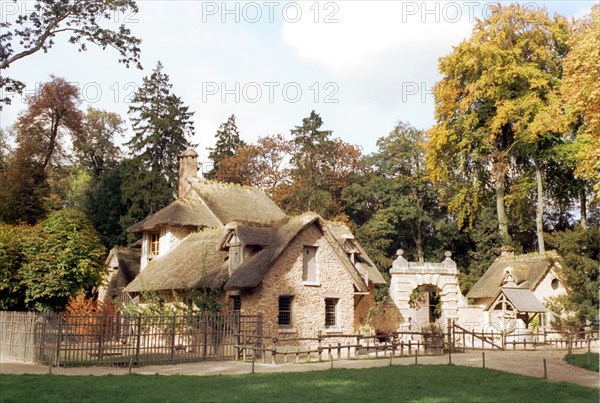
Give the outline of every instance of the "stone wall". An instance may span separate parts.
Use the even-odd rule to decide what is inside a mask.
[[[323,335],[339,333],[351,334],[359,328],[362,321],[366,319],[369,308],[373,305],[373,294],[359,296],[354,294],[353,282],[348,273],[339,261],[331,246],[322,233],[314,224],[303,230],[292,243],[279,257],[260,285],[251,292],[242,292],[241,297],[241,312],[248,314],[263,313],[264,328],[281,337],[296,335],[300,337],[315,337],[321,330]],[[318,247],[317,261],[318,279],[317,285],[304,283],[302,279],[303,259],[303,245],[312,245]],[[279,328],[278,323],[278,302],[281,295],[292,296],[292,326],[288,328]],[[338,298],[336,326],[329,329],[325,327],[325,298]],[[357,305],[355,316],[355,301]]]

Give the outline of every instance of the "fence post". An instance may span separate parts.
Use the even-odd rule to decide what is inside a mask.
[[[139,359],[141,343],[141,325],[142,321],[141,319],[141,315],[138,315],[136,321],[137,325],[136,346],[136,351],[135,355],[136,359],[136,364],[139,364]]]
[[[58,313],[58,332],[57,336],[56,355],[56,367],[60,366],[60,355],[62,336],[62,313]]]
[[[173,315],[173,319],[171,329],[171,346],[170,359],[172,365],[174,361],[175,345],[175,331],[177,316],[175,312]]]
[[[543,362],[544,375],[543,378],[546,379],[547,379],[547,365],[546,360],[544,357]]]
[[[322,332],[320,329],[318,332],[318,348],[317,346],[318,354],[318,361],[320,362],[322,359]]]
[[[207,352],[208,324],[208,319],[207,314],[208,313],[204,312],[202,313],[203,317],[203,343],[202,356],[203,360],[206,360],[207,356]]]
[[[570,332],[568,335],[568,355],[572,355],[572,335]]]
[[[482,366],[484,369],[486,365],[485,362],[485,352],[482,352]]]
[[[104,313],[99,314],[101,315],[95,316],[98,318],[99,316],[100,320],[100,332],[99,336],[98,355],[98,362],[100,366],[102,364],[103,348],[103,344],[104,324]]]
[[[256,325],[257,329],[256,330],[257,336],[257,340],[255,344],[256,347],[260,347],[261,349],[261,354],[263,354],[263,324],[263,317],[262,313],[258,313],[256,320]],[[256,354],[256,349],[255,352]]]

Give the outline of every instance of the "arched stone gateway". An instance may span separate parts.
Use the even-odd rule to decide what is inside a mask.
[[[457,265],[451,258],[451,252],[446,252],[444,261],[440,263],[421,262],[410,262],[403,258],[403,251],[398,249],[397,256],[390,270],[391,280],[389,294],[397,307],[404,320],[408,320],[410,313],[413,309],[409,305],[410,296],[414,289],[422,285],[428,285],[439,289],[442,310],[441,315],[441,320],[445,322],[448,319],[458,319],[459,302],[464,304],[464,298],[460,292],[457,275],[458,275]]]

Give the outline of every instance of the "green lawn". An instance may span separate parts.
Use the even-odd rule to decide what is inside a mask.
[[[600,355],[597,353],[590,353],[590,363],[588,366],[588,356],[587,352],[582,354],[565,355],[565,360],[571,364],[586,369],[598,372],[600,372],[599,366],[600,362]]]
[[[375,368],[355,370],[345,369],[299,373],[289,373],[202,377],[180,376],[67,376],[45,375],[1,375],[0,380],[0,399],[1,403],[35,401],[115,402],[120,401],[134,402],[203,401],[337,401],[345,402],[402,401],[445,402],[525,401],[556,402],[573,401],[598,402],[599,390],[575,385],[516,375],[492,370],[453,366],[422,366],[418,365]]]

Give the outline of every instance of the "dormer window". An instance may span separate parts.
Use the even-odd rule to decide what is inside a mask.
[[[149,250],[148,248],[150,258],[152,258],[158,256],[160,251],[160,233],[159,231],[156,231],[149,233]]]

